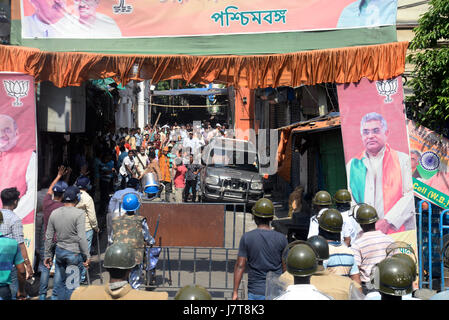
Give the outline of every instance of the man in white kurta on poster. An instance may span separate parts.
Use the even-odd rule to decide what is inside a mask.
[[[380,219],[376,224],[376,229],[386,234],[409,230],[416,229],[412,180],[410,159],[409,155],[391,148],[388,142],[388,126],[383,116],[375,112],[371,112],[364,115],[360,123],[360,130],[362,142],[364,146],[363,152],[357,157],[352,158],[346,165],[348,176],[348,187],[356,203],[367,203],[376,209]]]

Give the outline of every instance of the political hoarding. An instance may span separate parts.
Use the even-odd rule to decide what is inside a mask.
[[[20,193],[20,199],[17,208],[13,211],[22,221],[24,237],[24,242],[26,246],[29,258],[33,262],[34,255],[36,192],[37,194],[37,158],[36,154],[37,146],[36,115],[34,78],[28,75],[17,73],[0,72],[0,188],[0,192],[8,188],[16,188]]]
[[[423,126],[417,125],[411,120],[408,120],[407,126],[409,135],[410,151],[411,162],[414,192],[416,196],[422,199],[427,200],[436,205],[444,209],[449,209],[449,171],[448,166],[449,158],[448,154],[449,148],[449,139],[446,138]]]
[[[22,38],[120,38],[190,36],[297,31],[312,30],[325,30],[345,28],[374,27],[396,24],[397,0],[357,0],[338,0],[334,1],[322,0],[304,0],[300,1],[282,0],[275,1],[261,0],[246,1],[238,0],[152,0],[148,1],[134,0],[21,0]]]
[[[376,223],[376,229],[390,236],[397,241],[404,241],[410,244],[416,249],[416,223],[413,187],[406,118],[404,111],[402,80],[400,76],[389,80],[371,81],[363,77],[358,83],[342,84],[337,86],[341,118],[341,123],[348,183],[348,187],[353,197],[354,203],[366,203],[374,207],[378,213],[379,219]]]
[[[69,52],[85,52],[127,54],[134,54],[241,55],[281,54],[309,50],[374,45],[397,42],[396,22],[397,0],[305,0],[299,1],[281,0],[277,1],[261,0],[244,1],[239,0],[40,0],[11,0],[11,31],[10,44],[36,48],[46,51]]]

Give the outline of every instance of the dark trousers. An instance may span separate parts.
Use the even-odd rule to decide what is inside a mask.
[[[4,285],[0,286],[0,299],[3,300],[11,300],[12,298],[11,291],[9,285]]]
[[[192,202],[195,202],[196,198],[196,194],[197,180],[186,180],[186,184],[184,190],[183,199],[184,197],[184,202],[187,202],[190,188],[192,189]]]

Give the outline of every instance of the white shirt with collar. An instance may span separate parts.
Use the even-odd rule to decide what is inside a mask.
[[[286,292],[273,299],[275,300],[331,300],[333,299],[317,290],[316,286],[309,284],[303,284],[299,285],[292,285],[288,286]]]
[[[79,30],[80,25],[74,16],[66,15],[62,17],[59,21],[53,24],[49,24],[42,22],[36,14],[32,14],[34,15],[24,17],[22,21],[22,38],[74,38],[79,37],[82,35],[76,31]]]
[[[351,237],[351,242],[355,240],[361,231],[361,229],[357,222],[351,217],[349,217],[349,211],[341,213],[343,218],[343,222],[341,234],[341,241],[345,246],[344,237]],[[318,235],[319,233],[319,222],[318,220],[322,213],[329,208],[324,208],[319,211],[318,215],[310,217],[309,233],[307,238]],[[352,219],[353,221],[349,220]]]
[[[373,291],[366,294],[368,295],[365,296],[364,300],[381,300],[381,294],[377,291]],[[402,295],[402,300],[421,300],[421,299],[413,297],[411,293],[403,296]]]

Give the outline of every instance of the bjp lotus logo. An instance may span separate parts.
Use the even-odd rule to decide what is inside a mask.
[[[27,96],[28,95],[29,87],[29,80],[4,80],[3,83],[5,89],[8,96],[15,98],[15,100],[12,104],[12,106],[17,107],[23,106],[23,104],[20,99]]]
[[[386,103],[390,103],[394,100],[390,97],[394,94],[397,93],[398,85],[398,79],[396,78],[394,79],[377,81],[376,84],[377,90],[379,94],[379,95],[386,96],[386,99],[383,101]]]

